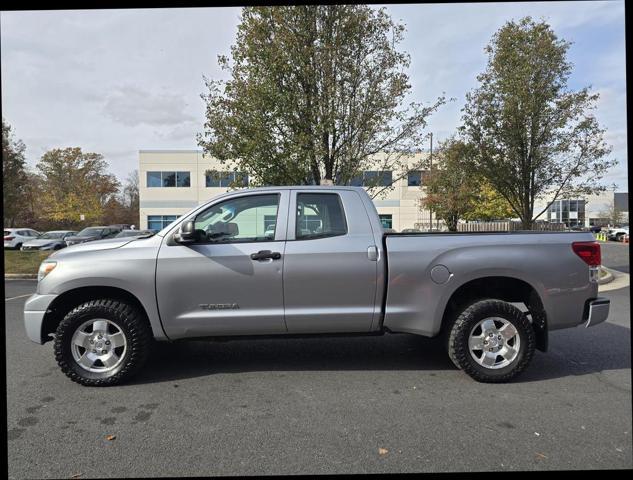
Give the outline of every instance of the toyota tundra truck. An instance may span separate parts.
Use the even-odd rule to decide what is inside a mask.
[[[70,379],[86,386],[109,386],[125,381],[142,369],[154,342],[188,339],[288,338],[300,336],[412,334],[439,338],[453,363],[478,382],[507,382],[528,367],[535,350],[547,351],[549,331],[581,325],[593,326],[607,320],[610,300],[597,296],[601,248],[589,232],[385,233],[375,207],[364,188],[342,186],[258,187],[225,193],[191,210],[157,233],[133,238],[115,238],[75,245],[51,254],[40,266],[36,293],[25,303],[24,320],[28,338],[41,345],[52,339],[57,364]]]

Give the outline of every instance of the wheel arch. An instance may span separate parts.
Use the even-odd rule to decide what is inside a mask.
[[[41,333],[43,342],[52,341],[50,334],[54,333],[57,327],[66,314],[75,307],[87,301],[102,298],[108,298],[123,301],[137,308],[142,314],[148,325],[152,328],[146,309],[137,297],[128,291],[121,288],[109,286],[87,286],[69,290],[57,296],[50,304],[43,318],[42,329]]]
[[[535,333],[536,341],[536,348],[541,351],[547,351],[548,345],[547,315],[540,296],[536,289],[526,281],[514,277],[504,276],[484,276],[466,282],[457,288],[450,296],[445,306],[441,323],[441,332],[445,332],[451,320],[457,316],[464,308],[478,300],[489,298],[501,300],[510,303],[521,303],[527,309],[526,313],[531,319],[531,323]]]

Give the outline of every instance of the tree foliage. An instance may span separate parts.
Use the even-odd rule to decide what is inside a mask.
[[[118,192],[119,181],[111,174],[106,172],[107,164],[100,153],[83,153],[79,147],[60,149],[53,149],[44,154],[36,166],[42,178],[42,217],[60,226],[73,227],[81,224],[80,216],[84,214],[86,223],[97,222],[102,219],[107,202]]]
[[[606,188],[598,182],[615,161],[605,159],[611,150],[604,140],[604,132],[591,112],[600,96],[587,88],[572,92],[567,86],[572,67],[566,58],[570,43],[558,38],[547,23],[534,21],[528,16],[518,22],[508,21],[493,37],[486,49],[488,61],[485,71],[478,76],[479,86],[467,95],[466,105],[463,110],[463,134],[475,147],[473,162],[475,166],[490,183],[509,203],[523,223],[523,228],[531,228],[533,222],[544,210],[534,215],[535,199],[547,197],[553,202],[558,196],[596,193]]]
[[[3,197],[4,225],[8,227],[14,227],[16,223],[23,220],[22,215],[27,197],[27,175],[25,153],[26,148],[23,141],[14,139],[11,126],[2,117],[2,148],[3,170]]]
[[[471,158],[474,153],[474,147],[461,140],[451,137],[440,144],[436,159],[435,168],[425,178],[427,193],[420,204],[424,208],[428,208],[435,212],[436,216],[444,221],[450,231],[456,231],[458,220],[481,220],[486,221],[507,218],[512,215],[512,210],[505,199],[495,191],[493,187],[472,168]]]
[[[484,221],[505,220],[514,217],[515,213],[505,198],[497,192],[487,180],[479,175],[475,175],[476,181],[473,201],[470,208],[463,216],[463,220],[472,221]]]
[[[394,181],[420,165],[406,167],[404,156],[422,148],[427,118],[445,101],[442,97],[427,106],[417,103],[404,104],[411,87],[405,70],[409,65],[409,55],[396,49],[403,38],[404,27],[392,21],[383,8],[379,10],[363,5],[303,5],[299,6],[250,7],[243,8],[235,44],[231,48],[231,58],[219,56],[219,64],[231,77],[226,81],[205,79],[208,92],[202,96],[206,103],[206,123],[197,140],[205,152],[228,164],[236,171],[248,171],[253,184],[319,184],[323,179],[346,185],[363,170],[393,170]]]

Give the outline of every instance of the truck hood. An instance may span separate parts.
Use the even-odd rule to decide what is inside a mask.
[[[128,243],[129,243],[138,239],[134,237],[125,237],[121,238],[113,238],[93,241],[71,245],[53,255],[58,256],[62,256],[62,254],[79,252],[84,251],[93,251],[111,249],[119,248]]]

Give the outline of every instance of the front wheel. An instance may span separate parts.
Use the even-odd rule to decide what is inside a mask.
[[[509,381],[523,371],[531,361],[535,348],[535,336],[531,323],[523,312],[509,303],[498,300],[481,300],[470,305],[456,318],[451,327],[448,342],[449,355],[455,365],[477,381],[496,383]]]
[[[110,386],[123,382],[138,372],[148,357],[153,338],[151,330],[145,317],[138,309],[120,300],[108,299],[90,300],[78,306],[69,312],[60,323],[56,331],[54,346],[55,357],[63,373],[75,382],[88,386]]]

